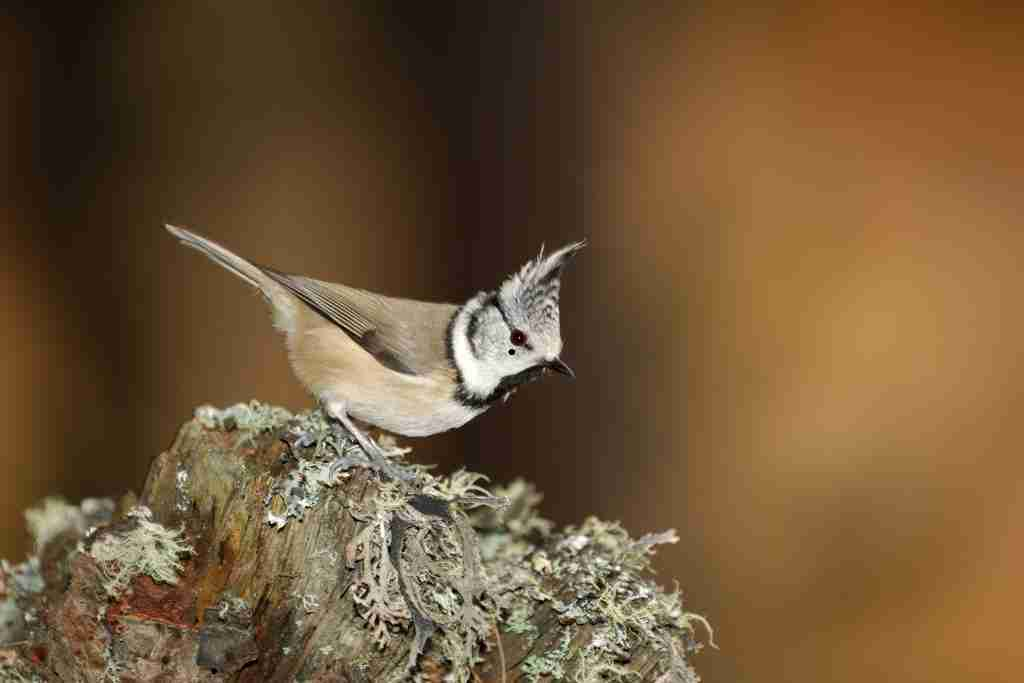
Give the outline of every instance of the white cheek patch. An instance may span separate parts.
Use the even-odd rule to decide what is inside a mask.
[[[498,385],[501,379],[500,369],[478,359],[473,352],[467,333],[468,322],[472,314],[480,306],[479,302],[473,302],[473,305],[468,305],[458,314],[452,332],[452,344],[454,360],[466,391],[481,397],[490,395]]]

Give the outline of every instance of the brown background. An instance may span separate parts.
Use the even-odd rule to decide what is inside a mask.
[[[1021,324],[1024,78],[1020,14],[796,7],[764,11],[695,3],[671,12],[614,9],[614,4],[504,3],[413,10],[411,5],[229,1],[217,3],[100,3],[92,8],[0,12],[0,211],[0,515],[0,556],[16,558],[27,550],[20,511],[45,494],[108,495],[141,485],[148,463],[198,403],[226,404],[254,397],[299,409],[307,405],[258,297],[201,258],[176,246],[157,226],[168,219],[195,227],[262,262],[388,292],[424,298],[463,299],[548,245],[587,236],[593,245],[566,276],[562,329],[578,382],[540,384],[458,432],[416,442],[419,458],[537,481],[547,493],[545,512],[564,524],[590,513],[622,520],[634,532],[677,526],[683,541],[660,555],[659,567],[716,626],[721,649],[696,661],[708,681],[1020,681],[1019,613],[1024,595]]]

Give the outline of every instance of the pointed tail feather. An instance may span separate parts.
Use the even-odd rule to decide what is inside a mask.
[[[261,268],[211,240],[176,226],[165,224],[165,228],[184,244],[201,252],[212,260],[258,289],[271,306],[275,326],[280,330],[290,335],[295,331],[296,298],[276,282]]]
[[[182,228],[165,223],[165,228],[184,244],[201,252],[218,264],[254,286],[266,292],[267,277],[260,268],[222,246],[208,239]]]

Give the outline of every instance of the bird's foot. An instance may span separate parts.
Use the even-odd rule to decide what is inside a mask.
[[[389,459],[389,455],[394,453],[403,454],[411,449],[394,449],[390,451],[381,449],[376,453],[368,453],[369,467],[394,480],[405,482],[412,482],[416,480],[418,475],[415,469],[409,466],[395,463],[393,460]]]
[[[335,424],[335,430],[338,443],[346,443],[350,437],[355,439],[359,445],[359,449],[343,449],[329,467],[328,474],[332,482],[343,471],[355,466],[366,467],[376,471],[392,479],[405,482],[415,481],[418,475],[414,468],[396,463],[391,459],[401,457],[411,452],[410,448],[395,447],[393,439],[386,437],[390,442],[387,446],[382,446],[364,434],[360,433],[350,433],[342,424]]]

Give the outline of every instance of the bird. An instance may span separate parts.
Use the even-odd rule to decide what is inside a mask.
[[[522,386],[552,371],[575,379],[575,372],[563,361],[559,298],[563,268],[586,245],[585,241],[572,242],[545,255],[543,244],[539,254],[503,280],[495,289],[480,291],[461,304],[422,301],[386,296],[358,288],[284,272],[251,262],[215,242],[180,226],[165,224],[166,230],[188,247],[194,248],[259,291],[270,306],[274,325],[284,336],[293,373],[319,403],[327,416],[354,438],[370,460],[371,467],[393,478],[411,478],[389,460],[409,449],[384,448],[357,426],[357,421],[400,436],[423,437],[460,427],[498,403],[506,401]]]

